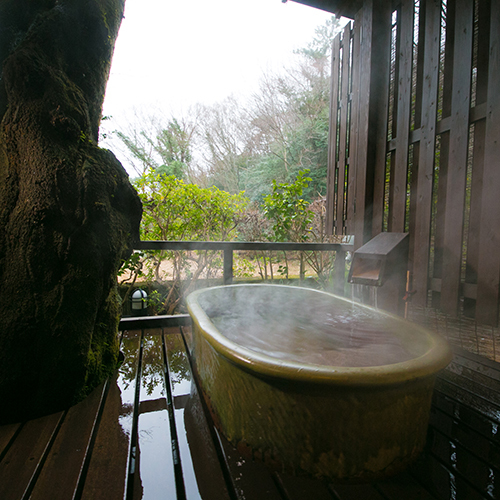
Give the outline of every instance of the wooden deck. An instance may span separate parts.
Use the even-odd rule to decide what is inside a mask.
[[[114,377],[98,388],[84,401],[66,411],[21,424],[0,427],[0,500],[41,499],[143,499],[264,500],[331,500],[494,499],[500,496],[496,479],[500,465],[500,371],[495,363],[464,352],[457,353],[452,364],[439,378],[436,386],[426,451],[410,470],[389,480],[356,486],[338,485],[271,472],[260,464],[242,457],[216,432],[208,419],[194,382],[185,338],[189,343],[189,326],[124,331],[122,343],[125,361]]]

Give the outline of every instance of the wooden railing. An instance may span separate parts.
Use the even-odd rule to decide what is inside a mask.
[[[345,272],[346,252],[353,251],[353,237],[345,236],[342,243],[301,243],[283,242],[279,243],[273,242],[232,242],[220,241],[215,242],[207,241],[139,241],[134,245],[134,249],[139,251],[156,250],[167,250],[176,251],[185,250],[189,251],[194,250],[208,250],[223,251],[223,280],[224,284],[231,284],[233,280],[233,251],[320,251],[324,252],[329,251],[335,251],[334,280],[335,291],[339,293],[343,294],[343,289]]]

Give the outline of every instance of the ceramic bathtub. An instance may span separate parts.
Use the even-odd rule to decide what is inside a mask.
[[[304,288],[275,285],[234,285],[197,290],[186,299],[193,324],[192,351],[197,377],[207,404],[216,425],[228,440],[242,452],[273,467],[286,472],[349,482],[370,481],[399,472],[419,455],[425,444],[432,395],[436,374],[451,361],[451,353],[447,344],[441,337],[399,318],[327,293]],[[374,347],[369,349],[361,344],[365,332]],[[348,354],[351,349],[357,358],[351,361]],[[404,353],[402,362],[398,357],[398,348]]]

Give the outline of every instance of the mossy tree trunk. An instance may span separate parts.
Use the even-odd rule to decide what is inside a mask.
[[[116,288],[116,275],[122,259],[127,258],[138,235],[141,205],[124,169],[112,153],[97,146],[102,106],[114,44],[123,14],[124,0],[2,0],[0,8],[0,152],[0,422],[16,421],[64,408],[80,399],[115,368],[118,354],[117,331],[120,310]]]

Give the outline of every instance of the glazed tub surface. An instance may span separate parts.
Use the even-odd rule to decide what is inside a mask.
[[[372,480],[398,472],[415,459],[424,447],[435,375],[451,361],[451,352],[443,339],[415,325],[398,318],[327,293],[309,289],[277,285],[233,285],[205,289],[194,292],[187,299],[188,309],[193,321],[193,357],[198,378],[207,404],[217,426],[233,445],[272,466],[288,472],[351,482]],[[387,328],[412,354],[411,359],[368,367],[365,357],[356,363],[367,366],[335,366],[319,363],[327,349],[315,345],[314,331],[325,329],[323,323],[332,329],[332,325],[341,324],[344,335],[357,340],[357,332],[368,328]],[[301,325],[307,350],[312,352],[304,363],[300,361],[301,349],[289,355],[274,351],[275,347],[255,346],[250,335],[250,347],[235,342],[228,331],[223,334],[215,325],[219,316],[228,314],[235,317],[238,328],[250,328],[253,323],[265,325],[265,336],[282,335],[275,344],[286,343],[286,332],[295,322]],[[363,349],[356,343],[356,352]]]

